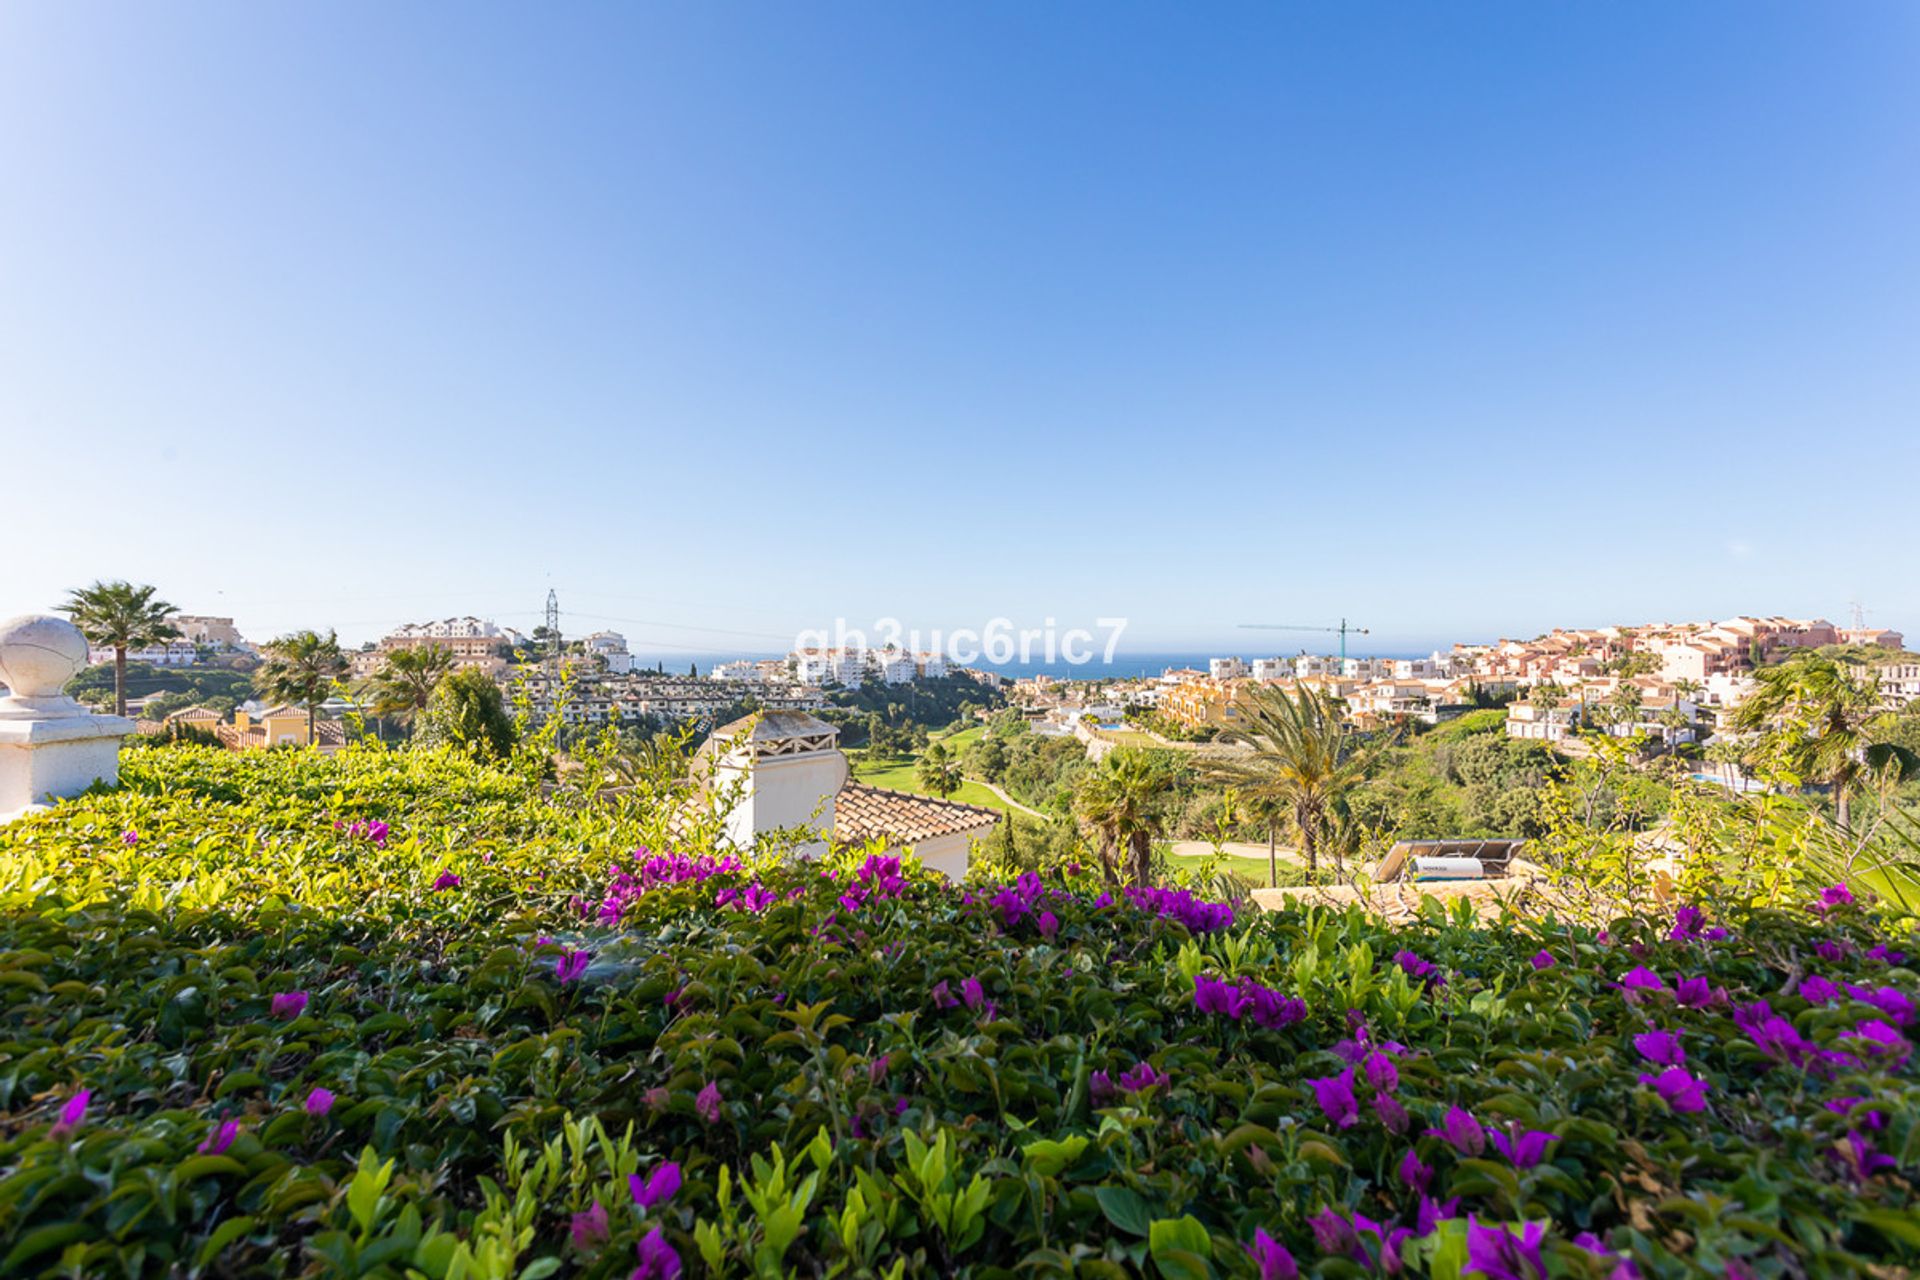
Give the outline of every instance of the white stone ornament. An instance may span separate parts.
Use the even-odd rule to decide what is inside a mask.
[[[10,695],[0,698],[0,824],[50,806],[49,801],[76,796],[98,781],[116,783],[120,741],[135,729],[134,722],[123,717],[95,714],[61,692],[65,684],[87,664],[89,648],[83,635],[70,621],[54,615],[23,615],[0,623],[0,682],[6,683]]]

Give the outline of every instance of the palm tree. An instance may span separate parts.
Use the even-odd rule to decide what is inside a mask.
[[[953,760],[943,744],[933,743],[920,759],[917,770],[919,781],[930,791],[943,798],[958,790],[963,780],[961,769],[957,761]]]
[[[1868,769],[1864,751],[1872,743],[1867,727],[1882,711],[1877,683],[1838,661],[1814,654],[1799,654],[1792,660],[1754,672],[1755,689],[1735,709],[1732,719],[1735,729],[1764,734],[1762,748],[1799,778],[1832,786],[1836,824],[1843,832],[1850,828],[1850,794]]]
[[[1144,887],[1151,883],[1151,843],[1163,826],[1162,802],[1171,785],[1165,769],[1146,751],[1136,748],[1117,748],[1084,777],[1073,799],[1076,815],[1099,834],[1103,869],[1110,884],[1118,881],[1116,855],[1121,847],[1127,848],[1133,882]]]
[[[280,637],[262,647],[267,659],[254,674],[255,688],[269,700],[303,706],[307,713],[309,745],[316,743],[317,709],[333,690],[335,682],[349,670],[349,664],[332,629],[324,637],[312,630],[305,630]]]
[[[376,717],[392,717],[410,725],[427,706],[433,691],[452,668],[452,654],[438,644],[392,650],[388,653],[382,666],[367,683],[366,689],[372,696],[371,710]]]
[[[1391,738],[1366,742],[1346,730],[1338,701],[1303,684],[1295,695],[1273,685],[1251,689],[1243,698],[1240,723],[1222,734],[1222,741],[1251,747],[1249,754],[1215,754],[1205,762],[1208,775],[1236,786],[1248,803],[1272,802],[1288,815],[1306,859],[1309,877],[1317,872],[1318,852],[1339,822],[1347,793],[1365,778]]]
[[[115,653],[115,715],[126,715],[125,673],[127,649],[142,648],[180,635],[170,620],[178,609],[167,601],[154,599],[155,587],[120,580],[94,583],[90,587],[73,590],[62,608],[91,644],[112,647]]]

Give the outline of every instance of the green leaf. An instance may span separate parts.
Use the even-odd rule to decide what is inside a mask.
[[[1150,1209],[1144,1198],[1130,1188],[1113,1185],[1101,1185],[1092,1190],[1103,1214],[1113,1226],[1134,1235],[1147,1236],[1152,1225]]]
[[[1189,1214],[1176,1219],[1159,1219],[1151,1222],[1148,1234],[1149,1251],[1159,1271],[1170,1280],[1206,1280],[1211,1274],[1211,1240],[1204,1226]]]

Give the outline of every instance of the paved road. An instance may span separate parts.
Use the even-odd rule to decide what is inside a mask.
[[[974,782],[990,791],[998,798],[1011,807],[1042,821],[1048,820],[1048,815],[1016,800],[998,786],[983,779],[969,777],[968,781]]]
[[[1268,848],[1265,843],[1230,841],[1222,844],[1221,851],[1228,855],[1264,861],[1268,858]],[[1202,857],[1210,855],[1213,851],[1211,842],[1196,840],[1180,840],[1169,842],[1172,855],[1182,857]],[[1277,853],[1279,861],[1294,865],[1304,866],[1304,860],[1298,852],[1285,846],[1278,846]]]

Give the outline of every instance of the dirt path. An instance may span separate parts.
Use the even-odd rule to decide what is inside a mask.
[[[1012,797],[1000,787],[983,779],[970,777],[967,779],[987,789],[1009,806],[1039,820],[1045,821],[1049,819],[1049,815],[1025,805]]]

